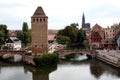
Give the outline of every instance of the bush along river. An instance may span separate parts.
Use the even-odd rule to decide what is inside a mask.
[[[8,63],[1,61],[0,64],[0,80],[120,80],[120,69],[107,64],[100,61],[96,59],[89,59],[85,56],[87,55],[77,54],[72,54],[74,55],[69,55],[62,59],[55,65],[39,68],[38,67],[34,67],[27,65],[20,64]]]

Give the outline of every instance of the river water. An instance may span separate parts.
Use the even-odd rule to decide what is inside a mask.
[[[60,60],[58,64],[56,65],[58,66],[53,65],[55,66],[51,66],[44,68],[40,68],[32,67],[27,65],[17,64],[10,63],[0,62],[0,80],[120,80],[120,69],[118,68],[116,68],[100,61],[96,59],[92,59],[82,58],[84,57],[80,55],[79,57],[72,58],[68,60]]]

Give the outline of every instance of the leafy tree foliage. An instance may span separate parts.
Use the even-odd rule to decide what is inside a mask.
[[[68,46],[71,42],[70,38],[65,36],[58,36],[57,38],[57,42],[60,44],[68,44]]]
[[[4,44],[5,40],[8,38],[9,38],[7,27],[7,25],[0,24],[0,45]]]
[[[31,30],[28,29],[28,26],[26,22],[23,22],[23,24],[22,31],[18,33],[17,32],[17,37],[21,40],[24,45],[27,46],[27,44],[31,42]]]
[[[79,47],[80,46],[83,47],[85,45],[83,44],[84,40],[86,40],[86,34],[85,31],[82,30],[82,29],[78,29],[78,26],[79,26],[77,23],[72,23],[72,24],[70,24],[69,26],[67,26],[64,29],[58,31],[57,37],[58,37],[57,40],[58,42],[61,41],[61,43],[66,43],[64,40],[61,40],[61,39],[64,39],[64,37],[66,37],[69,38],[70,40],[69,40],[71,44],[71,46],[74,45]],[[62,36],[61,38],[60,36]],[[63,36],[65,36],[63,37]],[[63,42],[62,42],[63,41]]]

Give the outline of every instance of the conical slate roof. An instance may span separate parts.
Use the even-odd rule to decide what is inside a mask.
[[[44,11],[41,6],[39,7],[38,7],[32,17],[47,17]]]

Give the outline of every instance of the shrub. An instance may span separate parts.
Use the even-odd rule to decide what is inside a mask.
[[[34,57],[34,59],[33,59],[37,67],[38,66],[45,66],[55,64],[57,63],[57,58],[58,60],[57,55],[58,54],[54,53],[52,54],[42,54],[44,55]]]

